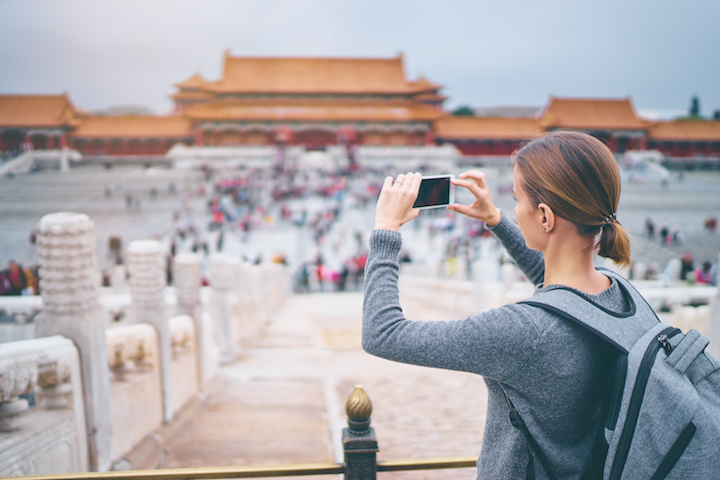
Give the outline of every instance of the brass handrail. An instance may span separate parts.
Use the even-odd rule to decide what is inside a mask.
[[[344,464],[324,463],[317,464],[304,464],[269,466],[206,467],[202,468],[184,468],[149,470],[140,470],[74,473],[11,477],[15,480],[136,480],[142,479],[163,480],[181,480],[237,478],[252,478],[338,474],[342,474],[346,471]]]
[[[207,468],[184,468],[153,470],[142,470],[74,473],[25,476],[12,477],[13,480],[135,480],[143,479],[158,480],[190,480],[236,478],[254,478],[341,474],[345,474],[345,464],[320,463],[318,464],[302,464],[271,466],[205,467]],[[476,456],[450,457],[377,461],[377,471],[382,472],[461,468],[474,467],[477,459]]]
[[[415,459],[399,460],[377,461],[377,472],[385,471],[389,472],[394,471],[428,470],[435,469],[469,468],[476,466],[478,456],[467,456],[463,457],[449,457],[433,458]]]

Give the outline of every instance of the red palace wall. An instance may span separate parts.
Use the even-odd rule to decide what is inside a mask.
[[[661,141],[652,139],[647,142],[647,149],[657,150],[671,157],[691,157],[696,156],[707,157],[720,156],[720,142],[696,141]]]

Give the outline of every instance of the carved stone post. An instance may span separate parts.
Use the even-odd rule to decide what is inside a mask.
[[[157,329],[160,354],[160,366],[163,397],[163,404],[164,418],[166,422],[172,420],[172,352],[171,339],[164,301],[164,291],[166,287],[166,279],[164,249],[160,242],[153,240],[138,240],[130,243],[126,252],[133,312],[136,323],[149,323]]]
[[[94,224],[86,214],[62,212],[45,215],[38,224],[38,237],[39,273],[44,309],[35,319],[36,336],[39,338],[58,334],[70,338],[78,348],[81,361],[86,428],[88,435],[89,462],[91,470],[106,471],[111,467],[112,457],[110,426],[109,375],[108,376],[105,331],[109,320],[98,300],[100,277],[96,262]]]
[[[225,254],[218,253],[210,255],[211,295],[210,305],[213,319],[213,329],[215,340],[220,352],[220,363],[232,363],[235,359],[235,351],[233,343],[232,322],[231,290],[235,280],[236,269],[235,264],[240,260]]]
[[[34,389],[37,376],[37,365],[34,358],[23,358],[21,359],[9,359],[4,362],[0,361],[0,432],[10,432],[16,430],[15,419],[23,412],[28,409],[28,404],[27,400],[19,398],[20,395],[31,393]]]
[[[62,409],[68,407],[68,396],[72,391],[71,378],[71,368],[69,364],[52,361],[38,365],[38,372],[36,398],[39,406],[49,409]]]
[[[376,456],[378,445],[374,430],[370,425],[371,421],[372,405],[369,397],[364,390],[361,385],[357,385],[346,401],[346,412],[348,419],[348,428],[344,428],[342,437],[345,462],[345,480],[375,480],[377,468]]]
[[[182,253],[175,256],[173,260],[173,283],[175,287],[178,304],[178,314],[189,315],[194,320],[196,337],[197,373],[197,382],[200,389],[203,384],[203,360],[205,356],[203,337],[202,316],[202,308],[200,299],[201,277],[201,258],[195,253]]]

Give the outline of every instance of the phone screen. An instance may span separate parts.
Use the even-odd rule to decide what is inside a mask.
[[[418,196],[412,208],[433,206],[448,205],[450,204],[450,195],[451,183],[449,175],[448,177],[432,178],[422,178]]]

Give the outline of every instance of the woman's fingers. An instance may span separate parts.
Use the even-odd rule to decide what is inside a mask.
[[[396,178],[390,177],[386,177],[383,187],[376,206],[376,216],[375,227],[385,229],[396,230],[402,225],[411,219],[417,217],[418,212],[413,210],[412,206],[417,196],[422,175],[418,173],[409,172],[406,174],[400,174]]]
[[[403,186],[407,186],[408,190],[416,194],[419,190],[422,179],[422,174],[415,172],[417,173],[408,173],[405,178],[405,181]]]
[[[384,181],[383,185],[382,190],[387,190],[392,187],[393,183],[394,180],[392,176],[387,176]]]
[[[484,189],[478,185],[476,181],[464,180],[459,180],[455,179],[457,180],[453,180],[453,184],[466,188],[479,200],[485,198],[487,194],[487,190]]]
[[[446,209],[453,211],[463,214],[470,217],[476,218],[477,214],[471,206],[466,206],[461,204],[455,203],[456,204],[449,205]]]
[[[459,179],[472,179],[480,188],[487,189],[486,178],[485,174],[477,170],[470,170],[459,175]]]

